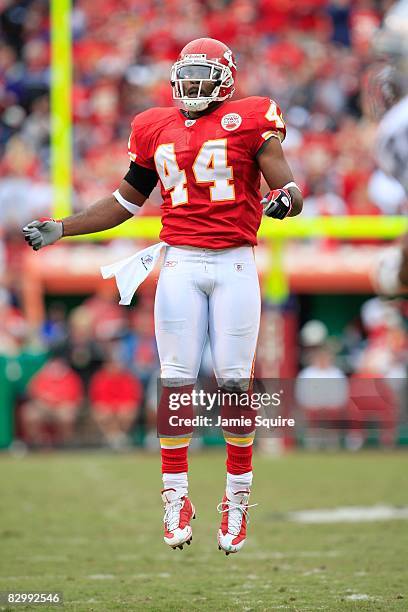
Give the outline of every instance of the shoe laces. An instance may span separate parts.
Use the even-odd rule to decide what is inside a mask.
[[[165,512],[164,516],[163,521],[168,531],[171,532],[179,527],[180,519],[180,512],[183,507],[184,501],[180,498],[173,501],[165,503]]]
[[[248,524],[249,520],[248,509],[257,506],[257,503],[248,505],[248,501],[249,495],[244,495],[240,503],[237,503],[229,500],[220,502],[217,507],[217,511],[222,514],[228,512],[228,531],[231,535],[238,536],[241,529],[243,516],[245,516]]]

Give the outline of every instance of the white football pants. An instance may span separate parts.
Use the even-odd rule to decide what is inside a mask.
[[[161,368],[161,378],[173,380],[188,379],[195,381],[199,371],[202,354],[208,332],[215,374],[219,385],[224,385],[226,381],[236,381],[251,378],[259,327],[261,302],[258,277],[252,247],[248,246],[217,250],[189,247],[177,247],[167,246],[165,252],[164,261],[159,278],[155,301],[155,329]]]

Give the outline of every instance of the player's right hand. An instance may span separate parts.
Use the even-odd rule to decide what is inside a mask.
[[[40,218],[42,219],[32,221],[22,229],[25,239],[32,248],[36,251],[46,246],[53,244],[63,236],[63,223],[60,221],[56,221],[50,218]]]

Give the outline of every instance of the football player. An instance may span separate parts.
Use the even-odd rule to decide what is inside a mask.
[[[363,91],[363,103],[367,114],[375,120],[380,120],[377,132],[375,152],[378,165],[384,172],[397,180],[403,187],[408,196],[408,44],[405,32],[408,26],[408,2],[402,0],[392,5],[385,17],[383,26],[376,35],[373,44],[374,57],[381,58],[369,68],[365,76]],[[408,233],[398,243],[384,250],[381,254],[373,272],[373,283],[378,293],[389,296],[408,292]]]
[[[172,549],[190,543],[192,536],[191,522],[196,512],[188,496],[188,472],[187,451],[192,432],[187,420],[193,415],[191,401],[178,410],[179,424],[176,429],[169,427],[169,406],[175,394],[190,393],[196,379],[207,334],[210,340],[215,374],[221,390],[244,392],[250,387],[259,326],[261,300],[253,247],[257,244],[257,233],[263,214],[279,221],[302,211],[302,198],[283,153],[281,143],[285,136],[285,124],[277,102],[263,96],[233,100],[236,66],[234,55],[224,43],[208,38],[202,38],[185,45],[171,71],[172,94],[179,107],[153,108],[134,117],[129,143],[130,168],[116,191],[80,213],[61,220],[35,220],[24,228],[25,238],[35,251],[64,237],[101,231],[118,225],[137,213],[159,180],[163,199],[161,238],[165,245],[165,253],[155,298],[155,330],[161,366],[162,391],[158,409],[158,430],[161,441],[164,513],[164,540]],[[245,543],[249,495],[252,482],[252,450],[254,426],[225,427],[227,459],[226,489],[218,510],[223,515],[217,538],[219,547],[228,554],[238,552]],[[220,408],[227,417],[237,407],[232,399]],[[260,192],[261,172],[271,191],[262,199]],[[153,260],[150,256],[141,258],[144,267]]]
[[[403,59],[399,61],[398,66],[388,65],[382,68],[377,74],[377,82],[382,94],[383,105],[386,112],[382,118],[378,128],[376,143],[376,155],[378,164],[383,171],[398,180],[405,190],[408,197],[408,96],[407,91],[408,69],[408,50],[406,50]],[[374,282],[379,293],[391,296],[401,293],[406,293],[408,288],[408,234],[406,234],[400,243],[389,248],[382,253],[379,259],[374,276]],[[404,21],[408,24],[408,14]]]

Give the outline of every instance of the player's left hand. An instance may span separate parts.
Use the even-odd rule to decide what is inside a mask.
[[[292,198],[290,192],[286,189],[275,189],[265,195],[261,201],[263,207],[263,211],[266,216],[282,220],[289,214],[292,208]]]

